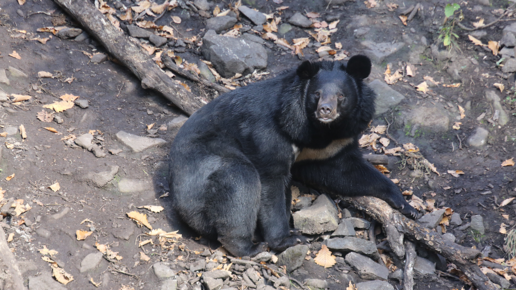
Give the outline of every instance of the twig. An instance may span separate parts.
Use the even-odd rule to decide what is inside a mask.
[[[412,290],[414,286],[414,281],[413,277],[414,273],[414,268],[416,257],[417,257],[415,248],[415,244],[410,241],[405,241],[406,255],[406,260],[404,269],[403,274],[403,289],[406,290]]]
[[[503,17],[507,16],[508,12],[510,11],[507,11],[516,5],[516,3],[512,3],[514,4],[511,4],[499,18],[488,24],[481,26],[482,27],[469,28],[465,26],[459,22],[457,24],[459,27],[467,31],[474,31],[474,30],[486,28],[493,25],[502,20]],[[511,20],[513,20],[512,18]]]
[[[463,150],[462,149],[462,141],[458,135],[457,133],[456,136],[459,141],[459,149]]]
[[[387,123],[387,127],[385,132],[386,136],[390,139],[397,145],[399,144],[396,139],[389,134],[389,129],[391,124],[387,119],[386,117],[384,118]]]
[[[137,275],[122,271],[114,268],[115,267],[110,266],[109,268],[111,271],[118,272],[118,273],[133,277],[134,278],[137,280],[140,280],[138,276]]]
[[[413,19],[420,8],[421,4],[419,3],[418,2],[407,18],[407,21],[411,21]]]
[[[289,278],[289,279],[299,285],[300,288],[305,290],[306,288],[303,284],[294,278],[290,277]]]

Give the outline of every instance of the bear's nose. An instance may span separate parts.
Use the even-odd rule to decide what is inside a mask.
[[[332,110],[330,105],[328,104],[322,104],[319,110],[319,113],[322,115],[327,115],[331,114],[331,112]]]

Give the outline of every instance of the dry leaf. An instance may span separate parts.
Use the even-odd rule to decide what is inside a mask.
[[[149,8],[150,8],[151,4],[149,1],[142,1],[138,3],[138,6],[134,6],[130,8],[137,13],[140,13]]]
[[[60,186],[58,182],[57,182],[53,184],[48,187],[53,191],[56,192],[60,189]]]
[[[181,18],[177,16],[172,16],[172,19],[174,23],[179,24],[181,23]]]
[[[403,24],[403,25],[407,26],[407,21],[408,17],[404,15],[400,15],[399,17]]]
[[[409,190],[406,190],[402,192],[402,195],[405,196],[411,196],[413,195],[413,191]]]
[[[43,249],[38,249],[39,252],[44,256],[50,256],[52,257],[59,253],[58,252],[54,250],[49,250],[44,244]]]
[[[14,51],[10,54],[8,55],[19,60],[21,59],[20,55],[15,51]]]
[[[382,173],[385,174],[390,173],[390,171],[383,165],[374,165],[374,167]]]
[[[157,13],[155,14],[160,14],[164,12],[165,10],[169,5],[168,1],[164,1],[163,4],[152,3],[151,8],[152,12]]]
[[[358,289],[350,280],[349,283],[346,289],[344,290],[358,290]]]
[[[18,0],[19,5],[24,5],[26,2],[26,0]]]
[[[13,241],[14,237],[14,233],[10,233],[7,239],[8,244],[9,243]]]
[[[424,159],[423,162],[423,164],[427,167],[433,172],[437,174],[439,177],[440,175],[440,174],[437,170],[434,164],[430,163],[427,159]]]
[[[439,85],[439,82],[436,82],[432,77],[428,76],[424,76],[424,80],[427,81],[428,81],[435,85]]]
[[[333,30],[331,29],[335,29],[337,25],[340,21],[341,20],[336,20],[332,22],[328,25],[328,29]],[[373,1],[375,0],[370,0]]]
[[[77,230],[76,232],[77,240],[84,240],[94,232],[91,231]]]
[[[37,117],[40,121],[45,122],[52,122],[53,118],[54,118],[54,114],[53,113],[49,113],[44,110],[41,110],[43,111],[37,113]]]
[[[492,52],[494,56],[498,55],[499,50],[500,46],[500,43],[497,41],[488,41],[488,45],[487,45],[489,49],[491,49]]]
[[[21,95],[15,94],[11,94],[11,95],[13,98],[12,102],[14,103],[18,102],[22,102],[28,100],[30,100],[32,97],[28,95]]]
[[[385,76],[384,77],[385,82],[390,85],[394,84],[399,80],[402,78],[402,73],[401,69],[399,69],[392,74],[391,75],[391,70],[390,65],[387,65],[387,68],[385,72],[384,73]]]
[[[387,3],[386,6],[387,6],[389,11],[392,12],[396,10],[399,6],[398,4],[392,3]]]
[[[503,223],[501,223],[499,232],[502,234],[507,234],[507,230],[506,229],[507,225]]]
[[[42,107],[51,109],[57,112],[61,112],[65,110],[70,109],[74,107],[74,102],[68,101],[59,101],[51,104],[45,105]]]
[[[137,208],[144,208],[151,211],[155,213],[158,213],[164,210],[165,209],[161,206],[141,206]]]
[[[307,17],[312,18],[316,18],[320,17],[320,14],[316,12],[308,12],[306,15]]]
[[[66,285],[74,280],[73,276],[68,273],[64,270],[56,265],[57,266],[52,265],[53,272],[53,276],[57,279],[56,280],[64,285]]]
[[[138,224],[139,225],[143,224],[144,225],[148,228],[152,230],[152,226],[149,223],[147,219],[147,215],[140,213],[136,211],[131,211],[133,212],[127,213],[128,217],[136,221]]]
[[[127,9],[125,14],[123,14],[117,17],[121,18],[119,19],[123,21],[127,21],[131,24],[132,24],[133,18],[132,14],[132,10],[131,9]]]
[[[385,134],[387,127],[386,125],[379,125],[375,127],[370,130],[374,133],[381,134]]]
[[[289,6],[281,6],[275,9],[279,11],[285,10],[289,8]]]
[[[415,76],[415,68],[412,64],[408,64],[406,67],[406,75],[411,77]]]
[[[150,261],[150,257],[147,256],[144,252],[140,252],[140,260],[147,262]]]
[[[402,155],[401,154],[397,152],[403,152],[404,150],[400,147],[394,147],[396,148],[386,149],[384,147],[384,154],[389,155],[398,156]]]
[[[24,125],[20,125],[19,128],[20,134],[23,139],[26,139],[27,137],[26,131]]]
[[[15,173],[13,173],[13,174],[6,177],[7,182],[8,181],[12,180],[15,176]]]
[[[477,22],[473,22],[472,24],[475,28],[479,28],[484,26],[484,20],[483,18],[481,19]]]
[[[178,81],[180,85],[182,85],[187,91],[191,92],[191,90],[189,86],[185,83]]]
[[[508,159],[503,162],[502,162],[501,166],[504,167],[509,166],[513,166],[515,165],[515,161],[513,159],[515,158],[512,158]]]
[[[420,83],[417,87],[416,85],[417,91],[422,91],[420,92],[427,93],[428,91],[428,86],[425,80],[424,82]]]
[[[156,229],[151,231],[146,235],[153,236],[157,236],[166,238],[171,239],[178,239],[182,237],[182,235],[177,233],[179,232],[178,231],[168,232],[163,231],[165,230],[160,229]]]
[[[374,143],[381,137],[375,133],[372,134],[365,134],[359,139],[359,143],[360,147],[366,147],[373,144]]]
[[[451,175],[455,177],[459,177],[459,175],[464,175],[464,172],[460,170],[448,170],[447,172]]]
[[[341,42],[336,42],[335,44],[335,48],[339,50],[342,49],[342,45]]]
[[[216,16],[222,11],[220,10],[219,6],[215,6],[214,10],[213,11],[213,15]]]
[[[460,118],[463,119],[465,118],[465,112],[464,108],[459,105],[458,104],[458,108],[460,113]]]
[[[326,245],[322,245],[322,247],[320,251],[319,251],[314,259],[315,263],[326,268],[332,267],[336,262],[336,258],[327,247]]]
[[[53,78],[53,75],[51,73],[44,71],[39,71],[38,73],[38,77],[41,78]]]
[[[475,45],[484,46],[484,45],[481,41],[470,35],[468,35],[469,40],[473,42]]]
[[[55,128],[51,127],[45,127],[43,128],[51,132],[55,133],[59,133]]]
[[[89,282],[93,284],[96,288],[99,288],[101,286],[102,282],[100,282],[98,283],[93,280],[93,278],[90,278]],[[130,11],[129,9],[128,11]]]
[[[367,0],[365,1],[364,2],[364,3],[368,9],[376,7],[377,4],[375,0]]]
[[[512,197],[512,198],[505,199],[500,205],[499,207],[502,207],[507,205],[513,201],[516,197]]]
[[[492,85],[500,90],[500,92],[503,92],[504,88],[504,85],[500,83],[496,83]]]
[[[455,122],[453,126],[452,127],[453,129],[458,130],[460,129],[460,125],[462,125],[462,123],[460,122]]]
[[[15,208],[14,210],[16,214],[14,215],[19,216],[23,213],[31,209],[31,206],[27,204],[25,205],[23,205],[24,201],[23,199],[19,199],[14,202],[14,204],[10,207],[14,207]]]
[[[446,84],[443,84],[443,87],[456,88],[460,87],[461,84],[459,83],[456,83],[452,84],[448,84],[450,85]]]
[[[383,137],[381,138],[380,138],[379,142],[383,145],[381,146],[387,147],[388,147],[388,146],[390,143],[390,139]]]

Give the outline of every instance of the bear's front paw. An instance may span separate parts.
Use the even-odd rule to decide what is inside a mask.
[[[278,244],[274,247],[270,247],[276,251],[281,252],[285,250],[290,247],[300,244],[303,244],[307,242],[307,238],[301,235],[291,235],[285,238]]]

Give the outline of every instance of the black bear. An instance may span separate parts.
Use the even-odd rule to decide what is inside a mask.
[[[298,68],[271,79],[246,86],[222,95],[193,114],[181,128],[172,144],[169,179],[172,205],[182,220],[201,235],[218,240],[234,256],[251,256],[262,251],[266,245],[275,250],[280,251],[301,242],[302,238],[289,227],[291,198],[290,185],[292,179],[327,190],[338,196],[351,196],[366,195],[379,197],[407,216],[416,217],[419,213],[406,202],[398,188],[386,177],[363,159],[359,150],[357,138],[373,118],[375,94],[362,80],[370,74],[371,63],[368,57],[358,55],[353,57],[345,64],[338,62],[303,62]],[[253,238],[257,229],[265,243],[254,243]]]

